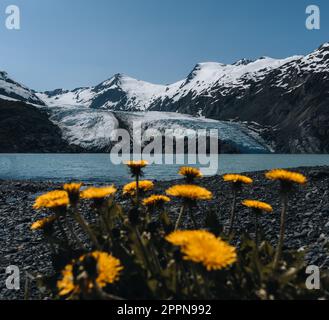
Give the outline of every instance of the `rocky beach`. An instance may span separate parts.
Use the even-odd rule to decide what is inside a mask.
[[[10,181],[0,180],[0,299],[24,299],[25,272],[33,274],[51,274],[52,266],[48,247],[42,240],[42,233],[30,231],[31,223],[45,215],[45,213],[35,211],[32,207],[34,201],[37,196],[48,191],[60,188],[62,184],[44,181]],[[329,238],[329,167],[310,167],[292,169],[307,175],[308,183],[304,186],[298,188],[290,198],[287,221],[286,240],[285,247],[295,249],[306,250],[306,259],[310,264],[314,264],[322,268],[328,268],[329,264],[328,250]],[[246,174],[254,179],[254,185],[244,187],[243,191],[238,199],[238,214],[235,227],[237,241],[239,235],[245,232],[253,233],[254,223],[250,211],[241,205],[241,201],[245,199],[254,199],[266,201],[272,205],[275,210],[271,213],[264,213],[261,219],[261,223],[265,238],[276,244],[279,229],[280,213],[279,187],[276,182],[266,180],[263,172],[254,172]],[[194,213],[201,227],[205,218],[205,212],[210,210],[215,212],[220,222],[227,226],[232,198],[231,186],[224,182],[220,176],[204,177],[199,181],[201,185],[212,191],[214,196],[210,202],[200,202]],[[5,270],[8,265],[15,265],[19,267],[21,272],[21,288],[17,291],[6,289],[5,280],[7,276]],[[155,193],[163,193],[170,185],[182,183],[182,179],[173,181],[155,181]],[[176,218],[179,208],[178,202],[174,201],[168,208],[171,216]],[[32,285],[30,289],[30,298],[35,299],[44,298],[42,294]],[[118,201],[124,204],[127,200],[121,198],[118,191]],[[190,221],[186,219],[185,224],[191,227]],[[92,215],[88,215],[87,219],[92,219]]]

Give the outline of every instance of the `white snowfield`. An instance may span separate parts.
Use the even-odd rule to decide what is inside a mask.
[[[37,93],[38,97],[42,100],[46,102],[46,103],[49,107],[61,105],[59,106],[88,106],[91,102],[94,96],[93,92],[91,87],[89,88],[82,88],[76,89],[72,91],[67,90],[62,93],[50,98],[44,93]]]

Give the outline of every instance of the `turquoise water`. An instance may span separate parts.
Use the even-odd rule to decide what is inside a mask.
[[[122,164],[116,165],[111,162],[110,155],[106,154],[0,154],[0,179],[27,180],[47,180],[59,182],[73,180],[87,182],[105,182],[121,184],[130,180],[130,176],[126,167]],[[249,155],[230,155],[226,154],[218,156],[211,156],[210,160],[213,169],[211,173],[231,173],[264,170],[275,168],[289,168],[303,166],[310,166],[329,165],[329,155],[285,155],[271,154]],[[182,164],[154,164],[148,167],[145,171],[145,178],[160,180],[167,180],[177,178],[177,170]],[[185,158],[185,164],[189,163]],[[201,167],[207,167],[207,165],[201,165]]]

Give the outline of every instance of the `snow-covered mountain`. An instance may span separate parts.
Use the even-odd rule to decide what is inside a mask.
[[[325,44],[306,56],[295,56],[284,59],[276,59],[265,57],[252,61],[244,59],[230,65],[213,62],[199,63],[185,79],[170,85],[155,85],[119,74],[104,82],[94,87],[76,89],[72,91],[57,90],[38,94],[49,106],[61,104],[74,105],[81,105],[88,108],[115,111],[156,111],[175,112],[219,120],[232,120],[249,122],[266,129],[261,130],[263,137],[274,147],[277,152],[329,152],[329,42]]]
[[[233,64],[225,64],[214,62],[198,63],[185,79],[169,85],[158,85],[135,79],[122,74],[117,74],[98,85],[70,90],[59,89],[40,93],[36,93],[12,80],[4,72],[0,72],[0,99],[17,100],[38,105],[46,105],[40,109],[47,112],[52,122],[61,129],[64,139],[73,145],[77,145],[86,150],[107,150],[112,143],[112,132],[116,127],[128,126],[132,119],[142,122],[144,127],[163,129],[171,127],[185,130],[191,128],[210,128],[215,127],[219,129],[222,141],[238,152],[263,152],[271,150],[277,152],[298,153],[303,152],[314,153],[329,152],[329,42],[325,44],[306,56],[295,56],[284,59],[276,59],[265,57],[252,61],[243,59]]]
[[[278,75],[272,86],[290,90],[287,80],[289,79],[291,70],[297,69],[299,73],[305,72],[314,73],[320,73],[328,70],[327,60],[323,53],[329,46],[329,42],[307,56],[294,56],[284,59],[275,59],[267,57],[262,57],[254,61],[243,59],[233,64],[225,64],[214,62],[198,63],[186,78],[173,84],[167,85],[158,85],[135,79],[122,74],[118,74],[94,87],[78,88],[71,91],[59,89],[38,94],[39,97],[49,105],[82,105],[86,107],[116,111],[142,111],[151,110],[178,111],[178,104],[188,97],[188,101],[198,100],[202,98],[213,99],[212,104],[216,102],[214,98],[219,95],[223,97],[239,93],[239,99],[250,90],[254,84],[259,84],[269,75],[274,73]],[[193,110],[193,114],[203,114],[207,111],[201,103],[197,110]]]
[[[214,62],[198,63],[187,78],[170,85],[158,85],[135,79],[122,74],[118,74],[94,87],[78,88],[71,91],[59,89],[38,94],[39,97],[49,105],[81,105],[87,107],[98,109],[105,109],[115,111],[145,111],[151,109],[155,109],[160,105],[166,105],[174,103],[189,95],[193,97],[208,96],[210,89],[216,86],[221,86],[224,94],[234,87],[246,90],[248,86],[246,82],[250,80],[259,81],[269,72],[280,67],[285,64],[300,58],[300,55],[285,59],[275,59],[263,57],[255,61],[242,60],[232,65],[226,65]]]
[[[111,78],[94,87],[77,88],[71,91],[59,89],[38,94],[38,96],[50,106],[59,105],[71,105],[88,107],[96,109],[105,109],[115,111],[144,111],[150,108],[150,105],[155,102],[158,98],[166,93],[167,87],[162,85],[157,85],[135,79],[122,74],[116,74]]]
[[[81,88],[71,91],[58,90],[52,93],[34,95],[33,91],[9,79],[4,73],[2,86],[6,95],[0,97],[0,107],[5,107],[6,115],[4,122],[9,131],[12,126],[12,117],[23,123],[28,123],[24,134],[32,144],[34,139],[45,142],[36,149],[30,149],[41,151],[44,144],[46,151],[56,150],[56,144],[51,145],[52,149],[47,142],[50,131],[56,137],[59,150],[98,152],[108,151],[116,144],[115,135],[115,129],[122,128],[128,129],[130,136],[134,138],[133,124],[140,125],[141,135],[145,133],[147,129],[156,129],[160,134],[164,134],[166,129],[172,129],[177,140],[189,135],[190,130],[206,129],[208,134],[210,129],[217,129],[219,134],[218,140],[222,152],[267,153],[273,151],[260,136],[243,125],[230,122],[207,119],[169,112],[158,112],[154,111],[142,112],[109,111],[109,106],[100,108],[91,107],[97,100],[92,93],[96,93],[101,97],[106,90],[107,94],[117,86],[134,87],[134,93],[139,92],[138,106],[144,101],[151,99],[155,92],[159,93],[163,87],[149,84],[119,75],[110,80],[106,81],[94,88]],[[0,142],[0,150],[9,150],[11,135],[5,132],[5,142],[2,147]],[[22,143],[23,139],[18,137],[15,141],[16,147],[15,152],[19,151],[20,145],[24,147],[24,152],[28,151],[28,144]],[[136,103],[136,99],[129,95],[126,107],[129,111],[131,104]],[[37,128],[44,130],[46,138],[40,130],[40,137],[35,136]],[[47,95],[47,106],[41,99]],[[42,123],[32,123],[42,118]],[[10,101],[9,106],[4,100]],[[145,104],[142,109],[148,109]],[[24,109],[24,103],[31,103],[26,105]],[[30,130],[34,134],[28,134]]]
[[[0,71],[0,99],[9,100],[16,100],[30,103],[35,104],[43,105],[44,103],[43,101],[38,98],[32,90],[17,82],[11,79],[6,72]]]

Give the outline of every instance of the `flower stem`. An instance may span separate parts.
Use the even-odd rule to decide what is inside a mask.
[[[68,237],[65,231],[61,221],[59,216],[57,219],[57,224],[67,246],[71,245],[70,244]]]
[[[96,294],[98,299],[101,300],[124,300],[124,299],[118,296],[111,294],[109,294],[103,291],[100,287],[95,279],[93,281],[93,288]]]
[[[135,233],[136,238],[142,254],[147,267],[149,272],[152,274],[153,274],[153,269],[152,265],[149,260],[149,254],[148,254],[143,242],[142,238],[138,229],[135,225],[133,228],[133,229]]]
[[[136,174],[136,205],[138,209],[139,206],[139,176],[140,175]]]
[[[197,229],[197,225],[194,215],[192,211],[192,209],[190,206],[189,210],[189,214],[193,224],[194,228]]]
[[[49,244],[51,252],[54,255],[56,255],[57,251],[56,253],[56,249],[54,241],[52,237],[53,236],[45,236],[47,235],[44,236],[47,241]]]
[[[203,278],[204,284],[205,294],[205,298],[207,299],[211,299],[212,296],[209,284],[210,283],[209,278],[208,280],[205,273],[203,273]]]
[[[186,204],[185,201],[181,208],[178,218],[175,225],[175,230],[177,230],[181,222],[183,216],[186,210]]]
[[[280,228],[280,233],[279,240],[275,256],[273,266],[274,269],[277,269],[279,262],[281,257],[284,240],[285,230],[285,224],[287,211],[288,201],[288,196],[287,192],[283,192],[281,197],[282,205],[281,217]]]
[[[254,253],[255,257],[255,264],[258,275],[260,280],[259,280],[261,284],[262,274],[261,268],[260,266],[259,247],[259,221],[258,223],[260,212],[258,209],[254,209],[255,227],[255,249]]]
[[[67,217],[65,217],[66,223],[71,234],[73,238],[80,248],[80,249],[84,249],[85,248],[83,243],[82,242],[76,234],[73,228],[71,223],[70,222]]]
[[[229,232],[228,230],[229,235],[232,233],[234,225],[235,217],[236,201],[237,195],[237,191],[234,187],[233,194],[233,200],[231,212],[230,219],[229,228]]]
[[[80,225],[84,231],[88,234],[95,247],[99,250],[101,249],[101,248],[97,239],[90,227],[83,217],[76,211],[78,210],[74,210],[74,216],[76,220]]]
[[[258,219],[259,214],[258,210],[254,210],[255,222],[255,240],[256,248],[258,251],[259,241]]]

